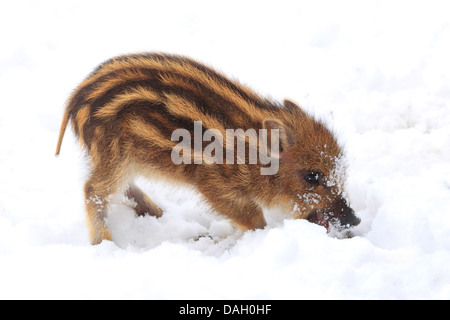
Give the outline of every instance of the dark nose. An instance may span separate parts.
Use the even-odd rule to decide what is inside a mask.
[[[350,207],[345,199],[341,197],[335,202],[334,210],[333,211],[335,215],[339,220],[341,226],[344,227],[348,227],[357,226],[361,221],[355,214],[354,210]]]
[[[354,210],[351,208],[349,206],[345,213],[339,217],[341,218],[339,219],[342,226],[356,226],[360,224],[361,220],[361,219],[356,216]]]

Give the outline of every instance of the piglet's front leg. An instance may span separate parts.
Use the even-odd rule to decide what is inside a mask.
[[[222,192],[218,191],[213,188],[199,188],[201,193],[206,197],[209,203],[215,210],[231,219],[234,224],[245,231],[249,230],[262,229],[267,225],[263,212],[260,206],[250,199],[241,195],[237,192]]]

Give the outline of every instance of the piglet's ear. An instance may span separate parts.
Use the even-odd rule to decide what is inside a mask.
[[[281,157],[285,149],[290,146],[293,145],[294,141],[293,136],[289,129],[282,123],[278,120],[266,119],[268,120],[264,120],[263,125],[263,129],[267,129],[268,133],[267,133],[269,138],[271,135],[272,130],[278,130],[279,134],[280,144],[279,152],[280,152],[279,156]]]
[[[297,104],[292,101],[288,99],[284,99],[283,101],[285,108],[291,111],[299,111],[299,109],[301,109]]]
[[[284,99],[283,101],[284,107],[286,110],[292,113],[297,116],[307,116],[307,113],[296,103],[288,99]]]

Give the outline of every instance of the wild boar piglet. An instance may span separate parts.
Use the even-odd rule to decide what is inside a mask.
[[[97,244],[106,239],[111,240],[111,234],[104,222],[112,194],[121,193],[131,201],[125,201],[140,215],[147,214],[159,217],[164,213],[134,182],[136,177],[143,176],[149,179],[161,179],[190,185],[199,191],[214,210],[226,216],[236,225],[246,230],[266,227],[266,221],[261,207],[281,207],[296,218],[305,219],[330,229],[332,225],[344,228],[357,225],[359,221],[344,196],[343,152],[332,132],[321,122],[315,119],[290,100],[285,100],[281,103],[262,97],[237,81],[231,79],[205,65],[187,57],[160,53],[141,53],[115,57],[98,66],[74,91],[68,100],[61,127],[56,153],[58,156],[67,124],[71,122],[73,130],[90,161],[90,175],[85,183],[84,192],[88,224],[92,244]]]

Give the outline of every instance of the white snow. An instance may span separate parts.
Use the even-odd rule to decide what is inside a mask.
[[[0,290],[0,298],[84,298],[287,299],[450,299],[450,17],[446,1],[125,1],[18,1],[1,1],[0,8]],[[205,62],[249,85],[260,93],[277,99],[290,98],[329,123],[346,146],[348,163],[347,193],[357,214],[362,220],[352,239],[338,239],[327,235],[325,229],[306,221],[283,219],[276,210],[266,212],[269,225],[265,230],[243,233],[233,228],[227,220],[208,209],[195,191],[158,182],[138,181],[165,213],[162,218],[136,217],[130,209],[118,202],[113,205],[108,220],[115,241],[90,246],[85,221],[82,187],[87,171],[84,158],[72,133],[67,131],[60,158],[53,157],[65,100],[78,83],[99,63],[117,54],[138,51],[160,51],[184,54]]]

